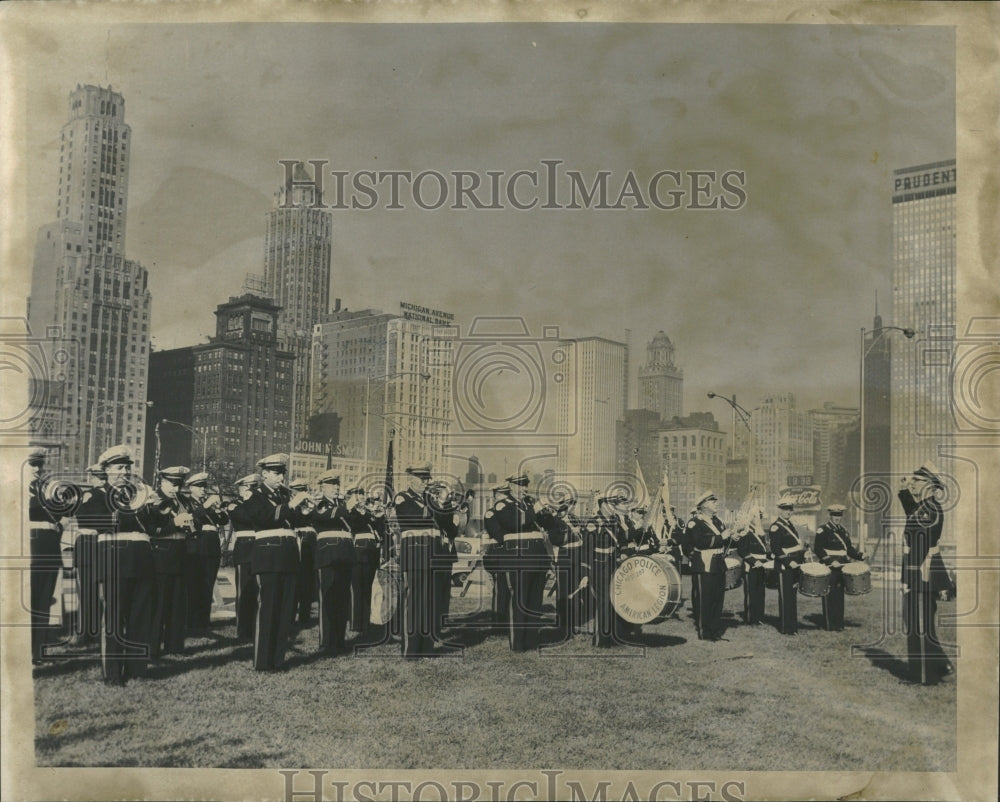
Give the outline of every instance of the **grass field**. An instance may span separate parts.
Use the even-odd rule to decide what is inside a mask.
[[[470,625],[451,629],[452,640],[466,647],[459,655],[413,661],[400,661],[396,644],[382,644],[337,659],[316,655],[316,625],[298,631],[287,672],[262,674],[250,669],[250,644],[235,641],[233,625],[215,627],[211,639],[189,640],[186,654],[157,664],[148,677],[118,689],[102,685],[95,650],[35,668],[36,755],[39,766],[81,766],[415,768],[593,768],[622,769],[954,771],[956,760],[956,680],[930,688],[903,684],[905,642],[894,614],[895,634],[881,638],[883,596],[878,586],[869,596],[847,597],[846,632],[828,633],[819,628],[820,600],[799,598],[800,634],[788,638],[776,632],[777,593],[768,590],[766,624],[749,628],[738,623],[742,591],[726,593],[726,640],[715,643],[697,641],[687,602],[674,619],[643,629],[642,648],[591,649],[588,635],[532,654],[511,654],[503,633],[483,630],[480,591],[488,594],[488,586],[473,585],[466,599],[454,598],[452,613],[469,616]]]

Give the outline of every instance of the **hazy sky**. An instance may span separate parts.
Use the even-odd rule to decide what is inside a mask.
[[[644,185],[658,170],[744,171],[746,202],[739,210],[421,210],[403,193],[406,210],[386,210],[385,194],[376,210],[334,210],[332,294],[353,309],[375,306],[394,312],[400,299],[456,313],[465,328],[476,314],[524,314],[534,331],[553,324],[568,336],[632,337],[633,369],[645,359],[645,343],[661,328],[672,338],[685,376],[685,411],[709,409],[728,422],[726,405],[704,398],[710,389],[752,406],[768,391],[793,391],[804,409],[828,401],[857,404],[859,327],[871,325],[876,290],[887,323],[891,322],[891,170],[955,157],[954,34],[944,27],[531,24],[481,25],[160,25],[47,27],[29,42],[26,142],[34,179],[27,212],[31,231],[55,217],[59,130],[67,117],[67,96],[77,83],[110,84],[124,95],[133,138],[126,251],[150,270],[155,345],[161,349],[199,342],[214,332],[214,306],[239,292],[245,273],[262,271],[264,221],[283,176],[278,159],[324,159],[335,170],[492,171],[542,170],[541,159],[557,159],[588,178],[608,169],[614,196],[631,169]]]

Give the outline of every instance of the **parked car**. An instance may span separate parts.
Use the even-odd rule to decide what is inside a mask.
[[[456,537],[455,544],[457,559],[452,568],[452,581],[454,585],[463,585],[480,560],[484,545],[483,536],[477,537]]]

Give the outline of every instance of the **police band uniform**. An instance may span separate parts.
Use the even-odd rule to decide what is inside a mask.
[[[357,502],[358,494],[353,492],[345,498],[341,495],[340,477],[331,471],[319,477],[317,483],[323,495],[308,518],[316,533],[315,569],[317,577],[319,626],[318,631],[320,650],[333,656],[346,651],[346,631],[350,613],[352,573],[356,561],[353,536],[348,517]]]
[[[944,488],[935,465],[928,461],[905,480],[898,497],[906,517],[903,535],[902,583],[903,587],[903,621],[907,639],[909,680],[926,686],[935,684],[954,671],[936,635],[936,613],[938,592],[950,583],[940,552],[939,544],[944,524],[944,511],[934,493]]]
[[[486,545],[483,556],[483,567],[490,575],[492,582],[492,607],[494,623],[502,626],[506,636],[509,630],[510,600],[506,574],[507,570],[506,553],[501,526],[493,511],[499,497],[509,495],[510,491],[506,485],[492,488],[493,504],[484,514],[484,527],[491,542]]]
[[[570,497],[554,508],[539,512],[538,519],[548,534],[550,543],[557,549],[556,572],[556,608],[558,635],[560,640],[566,640],[583,629],[587,618],[587,608],[584,601],[590,597],[583,583],[586,572],[584,554],[583,523],[571,513],[576,500]]]
[[[611,599],[611,584],[618,561],[619,551],[625,540],[626,536],[614,511],[614,506],[623,500],[618,497],[603,497],[598,499],[599,512],[584,527],[586,562],[589,568],[588,582],[594,601],[594,625],[593,644],[599,648],[606,648],[620,642],[623,623],[614,610]]]
[[[543,619],[542,611],[545,583],[550,563],[549,553],[544,535],[536,518],[536,502],[523,492],[531,480],[524,474],[507,477],[509,493],[500,497],[493,507],[493,515],[503,536],[509,598],[508,632],[511,651],[519,652],[531,651],[537,648]]]
[[[61,516],[52,511],[44,500],[42,490],[43,471],[46,453],[44,449],[36,449],[31,452],[27,460],[33,476],[29,483],[28,498],[30,549],[30,603],[32,659],[37,662],[44,657],[43,648],[50,634],[49,619],[50,611],[62,566],[61,535],[62,531]]]
[[[430,465],[417,465],[406,468],[411,487],[395,495],[393,502],[394,514],[400,531],[399,560],[404,582],[403,603],[403,630],[402,653],[406,659],[433,656],[433,635],[434,603],[432,558],[435,548],[434,541],[439,534],[426,490],[431,474]]]
[[[383,540],[388,530],[384,508],[375,497],[367,499],[359,487],[357,504],[348,512],[348,520],[354,539],[354,561],[351,577],[350,628],[358,633],[363,633],[369,628],[371,617],[371,599],[373,586],[380,563]]]
[[[444,629],[450,606],[453,567],[457,560],[455,541],[459,531],[457,521],[460,505],[450,494],[448,486],[443,482],[433,482],[428,485],[427,496],[439,533],[433,542],[431,559],[432,575],[432,635],[436,641],[444,641]]]
[[[149,488],[130,480],[132,460],[130,450],[125,446],[116,446],[105,451],[98,461],[108,478],[99,495],[96,488],[86,514],[98,533],[98,575],[103,603],[101,642],[102,677],[107,684],[124,684],[128,679],[145,675],[153,641],[152,622],[155,575],[149,534],[146,527],[149,522],[149,506],[144,502]],[[97,509],[102,506],[104,512],[98,516]]]
[[[722,636],[722,616],[725,588],[725,548],[730,536],[722,534],[726,528],[722,521],[715,515],[717,499],[713,492],[705,492],[698,498],[696,505],[696,513],[687,523],[687,537],[690,543],[692,583],[697,585],[698,600],[695,611],[695,621],[699,639],[716,640]]]
[[[299,550],[299,568],[296,579],[296,597],[297,621],[301,624],[308,622],[311,618],[312,604],[318,597],[315,559],[316,541],[316,529],[308,520],[304,525],[296,527],[295,533],[298,540]],[[293,493],[308,492],[308,483],[300,478],[289,482],[289,488]]]
[[[844,505],[835,504],[828,507],[829,520],[818,527],[814,538],[813,549],[817,559],[831,569],[831,584],[829,592],[822,597],[823,619],[824,630],[833,631],[841,631],[844,627],[844,594],[843,565],[851,561],[863,560],[863,554],[854,547],[848,532],[841,524],[842,517],[845,511]]]
[[[294,532],[301,519],[296,507],[305,498],[292,498],[290,490],[282,483],[287,467],[287,454],[273,454],[257,462],[263,480],[247,503],[247,516],[256,533],[251,555],[251,569],[256,579],[258,591],[258,608],[255,622],[253,664],[257,671],[279,670],[283,668],[295,611],[295,579],[298,568],[298,548]]]
[[[755,515],[748,529],[737,542],[737,550],[743,561],[744,570],[743,587],[743,600],[744,622],[749,625],[757,625],[762,623],[764,617],[766,588],[765,583],[766,566],[772,559],[759,515]]]
[[[104,486],[106,475],[98,463],[87,466],[86,471],[90,487],[83,495],[75,514],[77,524],[75,540],[73,546],[73,565],[76,577],[78,608],[73,624],[73,635],[70,641],[76,645],[83,645],[98,640],[100,632],[101,607],[97,577],[98,549],[97,545],[98,539],[97,532],[87,520],[87,514],[83,511],[88,505],[96,489]]]
[[[256,582],[251,567],[251,558],[255,536],[254,524],[249,517],[249,502],[260,480],[259,474],[250,474],[237,480],[236,484],[240,499],[229,507],[228,513],[232,530],[232,559],[234,567],[235,603],[235,618],[237,639],[252,639],[256,617],[258,594]]]
[[[152,628],[153,636],[151,657],[156,658],[163,654],[177,654],[183,650],[185,643],[185,630],[189,598],[187,541],[193,533],[194,520],[186,504],[181,501],[179,490],[190,471],[186,466],[163,468],[157,473],[158,495],[151,503],[156,515],[150,515],[149,532],[155,578],[155,590]]]
[[[188,507],[194,518],[193,532],[187,543],[187,565],[189,606],[188,615],[188,625],[199,633],[208,630],[210,626],[214,587],[217,579],[221,560],[221,546],[220,533],[229,522],[228,514],[221,508],[221,499],[214,493],[209,495],[207,487],[209,478],[206,472],[198,472],[188,477],[186,484],[190,494]]]
[[[769,528],[770,549],[774,557],[778,581],[779,603],[779,631],[787,636],[797,634],[797,595],[801,564],[805,559],[805,548],[797,532],[788,515],[794,509],[794,505],[787,501],[779,501],[779,515]]]

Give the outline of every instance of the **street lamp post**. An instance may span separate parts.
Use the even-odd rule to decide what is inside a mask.
[[[712,392],[708,392],[707,397],[711,399],[718,398],[725,401],[732,408],[733,420],[732,426],[733,430],[734,446],[735,444],[735,423],[737,416],[742,424],[746,427],[748,434],[748,489],[753,486],[750,477],[753,465],[753,440],[751,425],[751,413],[739,404],[737,403],[735,393],[732,398]]]
[[[160,420],[155,429],[157,440],[159,443],[159,424],[170,424],[179,426],[202,438],[203,451],[202,456],[202,471],[207,470],[207,435],[187,424],[164,418]]]
[[[864,551],[867,527],[867,522],[863,511],[866,497],[866,467],[865,392],[865,361],[871,350],[887,331],[900,331],[908,339],[912,339],[916,333],[914,329],[908,327],[890,326],[882,326],[871,330],[872,340],[865,349],[865,339],[867,332],[865,327],[861,327],[860,354],[861,352],[860,365],[859,397],[860,417],[860,490],[861,508],[859,524],[859,550]]]
[[[369,421],[370,391],[371,381],[373,378],[377,381],[404,376],[419,376],[425,380],[429,380],[431,376],[429,373],[417,371],[405,371],[403,372],[392,372],[382,375],[374,377],[366,374],[366,380],[365,403],[363,414],[365,418],[364,424],[363,451],[363,466],[362,477],[367,476],[368,468]]]

